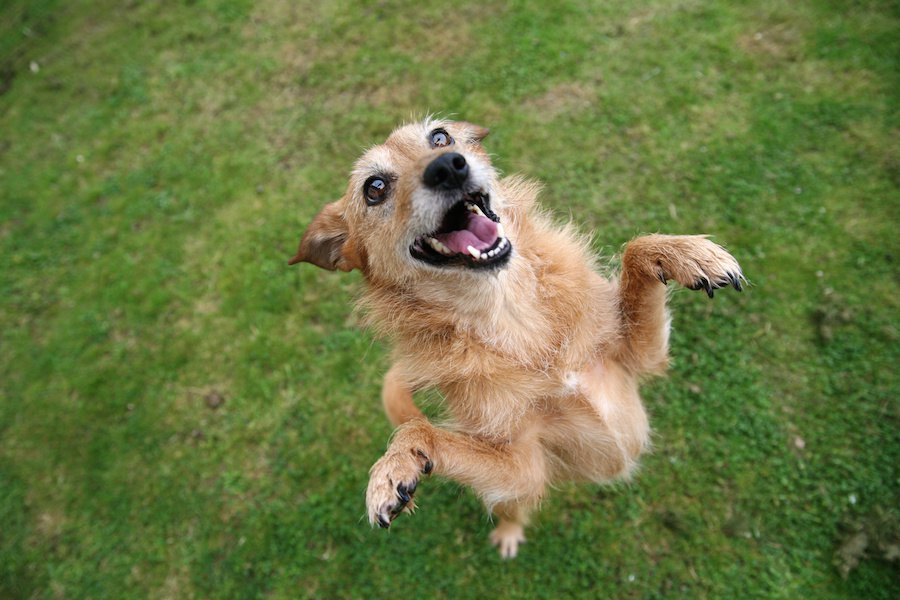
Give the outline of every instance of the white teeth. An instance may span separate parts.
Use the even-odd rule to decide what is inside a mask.
[[[427,241],[431,247],[440,253],[446,255],[452,254],[452,251],[445,245],[435,238],[431,237],[427,237]]]
[[[505,238],[505,233],[502,224],[498,223],[497,222],[496,228],[496,232],[498,237],[501,238]]]
[[[466,207],[469,211],[473,213],[481,216],[485,216],[483,212],[481,210],[476,204],[472,203],[466,203]]]
[[[467,251],[475,258],[480,260],[482,256],[479,250],[476,249],[470,245],[470,246],[467,247]]]

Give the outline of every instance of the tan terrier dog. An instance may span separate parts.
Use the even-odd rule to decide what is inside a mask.
[[[499,520],[490,538],[505,558],[515,557],[524,536],[524,527],[550,485],[565,480],[604,482],[629,476],[648,443],[649,424],[637,388],[642,375],[663,373],[667,365],[670,320],[666,308],[666,283],[669,279],[712,296],[715,288],[731,285],[740,291],[743,277],[739,264],[727,251],[702,236],[651,235],[634,239],[625,247],[620,275],[609,280],[598,273],[586,241],[569,227],[557,226],[535,206],[539,186],[518,176],[500,178],[481,144],[488,130],[468,123],[429,119],[397,128],[383,144],[371,148],[356,163],[344,197],[325,206],[309,226],[290,265],[304,260],[329,270],[361,270],[367,285],[362,301],[368,324],[394,340],[393,364],[384,379],[383,400],[387,416],[397,428],[384,455],[371,467],[366,499],[369,521],[387,528],[398,514],[414,507],[413,496],[422,474],[435,473],[470,486]],[[414,391],[434,387],[443,394],[451,421],[440,428],[428,421],[413,402]]]

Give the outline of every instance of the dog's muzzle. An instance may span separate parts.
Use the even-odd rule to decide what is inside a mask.
[[[462,189],[468,178],[469,172],[468,163],[463,155],[455,152],[441,154],[427,166],[423,174],[423,181],[427,187],[434,189],[445,190]]]
[[[507,263],[511,255],[512,245],[506,237],[498,215],[491,210],[489,194],[480,188],[474,187],[469,176],[469,166],[463,154],[452,152],[441,155],[428,164],[423,173],[423,183],[432,190],[449,199],[448,208],[438,229],[424,235],[418,236],[410,247],[410,253],[412,257],[434,266],[480,268],[501,266]]]

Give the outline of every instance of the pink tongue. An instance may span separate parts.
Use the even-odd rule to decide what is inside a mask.
[[[468,212],[468,221],[465,229],[436,235],[437,239],[455,253],[467,253],[467,247],[471,246],[478,250],[486,250],[495,244],[497,240],[497,223],[483,216]]]

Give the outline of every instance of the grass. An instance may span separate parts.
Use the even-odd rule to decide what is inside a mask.
[[[896,560],[900,534],[900,466],[897,226],[900,213],[899,13],[895,2],[670,2],[456,2],[452,9],[394,2],[13,2],[0,7],[0,500],[0,596],[11,598],[489,597],[896,598],[900,592]],[[340,195],[352,160],[401,121],[429,111],[449,112],[493,128],[487,146],[504,172],[522,172],[545,181],[544,205],[594,235],[596,252],[609,256],[638,232],[711,232],[735,253],[754,285],[742,295],[675,293],[672,374],[645,387],[656,447],[631,485],[562,487],[548,499],[519,559],[503,564],[485,540],[491,525],[470,491],[432,480],[420,490],[420,511],[388,532],[370,530],[362,518],[366,474],[391,434],[377,399],[387,346],[359,329],[351,306],[362,280],[284,264],[319,205]]]

